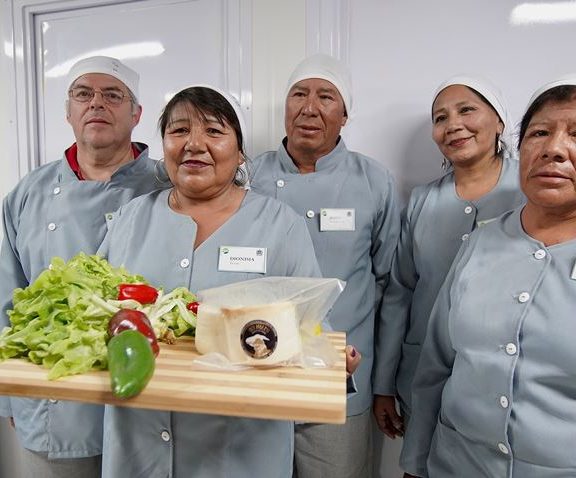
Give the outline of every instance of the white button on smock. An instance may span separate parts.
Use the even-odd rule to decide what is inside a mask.
[[[509,355],[515,355],[517,352],[517,348],[515,344],[513,343],[507,343],[505,347],[506,353]]]
[[[506,455],[508,455],[509,451],[506,445],[505,444],[500,442],[499,444],[498,442],[498,447],[501,452]]]
[[[502,407],[503,408],[508,408],[509,404],[509,401],[507,397],[505,396],[501,396],[499,400]]]
[[[534,254],[534,257],[539,260],[543,259],[546,255],[546,251],[542,249],[538,249]]]
[[[185,258],[180,261],[180,266],[183,268],[187,268],[190,264],[190,263],[189,259]]]
[[[469,234],[463,234],[461,238],[462,241],[466,241],[469,237]]]
[[[281,188],[284,187],[285,183],[284,180],[280,179],[279,178],[276,182],[277,187]]]
[[[472,213],[473,209],[471,206],[466,206],[464,209],[465,214],[469,214]]]
[[[56,195],[58,195],[61,191],[60,187],[55,187],[53,190],[53,194]]]
[[[309,218],[313,218],[315,214],[314,211],[310,210],[309,209],[306,213],[306,216]]]
[[[49,223],[48,226],[48,230],[53,231],[56,229],[56,224],[54,223]]]
[[[49,399],[49,402],[53,404],[59,403],[58,402],[58,400],[54,399]]]
[[[165,430],[161,432],[161,436],[162,440],[166,442],[170,441],[171,437],[169,432]]]
[[[530,294],[526,292],[523,292],[519,295],[518,300],[520,303],[524,303],[528,301],[530,298]]]

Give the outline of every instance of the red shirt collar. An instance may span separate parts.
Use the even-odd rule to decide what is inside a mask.
[[[78,148],[77,147],[77,143],[75,143],[65,151],[65,156],[67,160],[70,167],[75,174],[79,180],[84,180],[77,157]],[[131,143],[132,150],[134,158],[136,158],[140,155],[140,151],[135,143]]]

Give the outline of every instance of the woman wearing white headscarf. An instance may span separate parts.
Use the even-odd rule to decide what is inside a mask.
[[[432,107],[432,135],[451,170],[437,180],[413,190],[403,217],[401,235],[392,269],[390,281],[385,293],[374,377],[374,414],[380,429],[391,438],[402,435],[404,427],[412,412],[411,399],[411,386],[426,331],[429,316],[437,294],[461,245],[473,230],[525,201],[518,184],[518,161],[512,157],[510,135],[511,123],[502,97],[498,90],[486,80],[458,75],[443,83],[435,92]],[[399,400],[402,418],[396,413],[395,396]]]
[[[413,388],[413,414],[406,436],[402,462],[404,469],[417,476],[436,478],[468,477],[559,478],[576,476],[576,455],[572,446],[576,435],[576,360],[574,311],[576,303],[576,142],[574,136],[576,121],[576,79],[576,75],[546,85],[533,96],[521,123],[519,141],[520,163],[520,185],[527,198],[526,205],[509,212],[472,234],[457,256],[435,303]]]

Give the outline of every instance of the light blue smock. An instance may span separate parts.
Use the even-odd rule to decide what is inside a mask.
[[[576,240],[547,247],[524,232],[520,221],[521,207],[474,232],[458,254],[441,290],[433,310],[413,388],[413,413],[406,435],[401,461],[403,468],[412,474],[437,478],[566,478],[576,476],[576,454],[573,449],[576,436],[576,322],[574,313],[576,304]]]
[[[155,177],[155,161],[149,158],[147,145],[135,143],[141,154],[134,160],[122,166],[105,182],[78,179],[65,158],[39,167],[22,179],[11,193],[5,198],[3,206],[3,226],[4,236],[0,253],[0,328],[9,324],[7,312],[12,306],[12,293],[14,289],[27,287],[47,266],[55,255],[67,260],[79,252],[95,253],[102,241],[107,230],[105,215],[114,211],[133,198],[163,186]],[[14,416],[17,435],[22,446],[31,450],[48,453],[48,458],[78,458],[101,454],[103,406],[63,401],[40,400],[12,397],[0,397],[0,416]]]
[[[388,170],[379,162],[355,152],[348,151],[342,138],[330,153],[317,161],[313,173],[301,174],[285,148],[286,139],[277,151],[265,153],[254,160],[254,172],[251,184],[254,190],[277,199],[289,205],[305,220],[313,242],[317,259],[324,277],[334,277],[346,281],[346,286],[330,313],[330,322],[333,329],[347,332],[347,343],[355,346],[362,353],[362,360],[354,375],[359,393],[348,397],[347,415],[358,415],[371,406],[372,400],[371,374],[374,355],[375,323],[383,289],[386,285],[400,229],[400,219],[394,181]],[[322,208],[334,208],[353,209],[355,213],[355,231],[320,231],[320,213]]]
[[[426,331],[429,316],[438,292],[461,245],[477,227],[524,203],[525,197],[519,187],[518,161],[507,156],[503,161],[500,176],[494,188],[478,200],[470,201],[461,199],[457,194],[453,171],[426,185],[417,187],[412,192],[402,218],[402,228],[389,283],[384,295],[374,376],[374,393],[382,395],[397,395],[404,414],[410,415],[411,386]]]
[[[181,285],[195,291],[265,276],[288,276],[319,277],[320,273],[304,221],[286,206],[275,200],[248,191],[238,211],[194,250],[197,226],[190,217],[174,212],[168,205],[169,190],[140,197],[119,210],[101,249],[112,264],[125,266],[130,272],[141,274],[152,284],[170,290]],[[293,423],[289,421],[259,420],[211,415],[144,410],[107,406],[104,423],[103,478],[129,477],[134,478],[255,478],[290,478],[292,474],[293,446]],[[218,271],[219,246],[233,246],[267,248],[266,274]]]

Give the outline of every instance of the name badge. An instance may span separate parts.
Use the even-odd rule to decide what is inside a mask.
[[[355,209],[337,208],[322,208],[320,211],[320,231],[355,231]]]
[[[218,271],[245,272],[266,273],[266,264],[267,248],[248,247],[220,246],[219,251]]]

